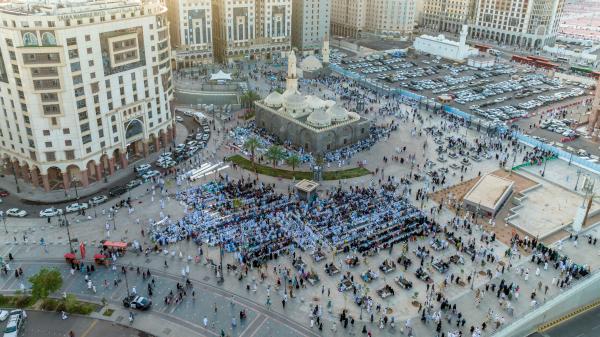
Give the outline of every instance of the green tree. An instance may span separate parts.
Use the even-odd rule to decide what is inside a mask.
[[[278,161],[284,158],[284,153],[283,149],[279,146],[278,145],[274,145],[270,147],[269,148],[265,154],[268,159],[272,161],[274,168],[276,165],[277,161]]]
[[[255,167],[255,154],[256,150],[260,147],[260,143],[258,139],[255,137],[251,137],[246,140],[244,144],[244,148],[251,153],[251,159],[253,167]]]
[[[38,299],[45,299],[52,293],[53,293],[61,288],[63,281],[62,277],[59,271],[54,268],[50,269],[46,268],[42,268],[38,273],[30,277],[29,281],[32,285],[32,297],[37,300]]]
[[[301,161],[299,156],[295,154],[291,154],[286,160],[287,164],[292,167],[292,171],[295,172],[295,168],[301,164]]]
[[[243,108],[245,108],[252,109],[254,105],[254,102],[260,99],[261,98],[259,94],[254,91],[250,90],[241,96],[241,103]]]

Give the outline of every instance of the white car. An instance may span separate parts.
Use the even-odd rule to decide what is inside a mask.
[[[155,170],[151,170],[143,174],[141,177],[143,180],[147,180],[160,175],[160,172],[159,172]]]
[[[47,208],[47,209],[40,211],[40,217],[50,217],[60,215],[62,215],[63,212],[62,209],[51,208]]]
[[[151,169],[151,165],[147,164],[141,164],[143,165],[136,166],[135,169],[136,172],[143,172],[148,170]]]
[[[4,310],[0,310],[0,321],[4,321],[8,318],[9,314],[9,311]]]
[[[109,198],[105,195],[99,195],[101,196],[96,196],[90,199],[89,202],[90,205],[97,205],[106,202],[108,199]]]
[[[180,116],[176,116],[175,119],[177,122],[183,122],[183,118]]]
[[[88,209],[89,207],[87,203],[74,203],[69,205],[65,208],[67,213],[76,212],[77,212],[83,209]]]
[[[17,208],[11,208],[6,211],[6,215],[8,216],[15,217],[23,217],[27,216],[28,213],[24,210]],[[0,321],[2,320],[1,318]]]

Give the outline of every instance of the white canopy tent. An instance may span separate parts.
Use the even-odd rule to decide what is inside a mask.
[[[219,81],[221,81],[232,80],[231,75],[231,74],[224,73],[221,69],[218,73],[212,74],[210,80]]]

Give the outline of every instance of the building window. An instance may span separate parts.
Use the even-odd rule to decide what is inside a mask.
[[[67,160],[71,160],[75,159],[75,157],[74,150],[66,150],[65,152],[65,156]]]
[[[43,130],[43,135],[46,136],[50,136],[50,130]]]
[[[65,146],[72,146],[72,141],[70,140],[65,140]]]
[[[53,162],[56,161],[55,154],[55,152],[45,152],[46,160],[47,161]]]
[[[70,129],[66,128],[63,129],[63,134],[66,134],[64,135],[69,134],[70,134]]]

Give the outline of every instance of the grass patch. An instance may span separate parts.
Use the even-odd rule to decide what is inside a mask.
[[[0,306],[10,308],[25,308],[29,307],[35,303],[35,300],[30,296],[24,295],[6,296],[0,295]]]
[[[294,171],[276,168],[259,164],[255,164],[257,173],[270,176],[288,179],[306,179],[313,180],[313,172],[299,171]],[[334,171],[327,171],[323,172],[323,180],[333,180],[348,179],[362,176],[372,173],[365,168],[358,167],[349,169]],[[242,168],[247,170],[254,171],[252,162],[240,155],[235,155],[226,159],[236,164]]]
[[[112,314],[114,313],[114,310],[112,309],[107,309],[103,312],[103,316],[109,317],[113,315]]]

